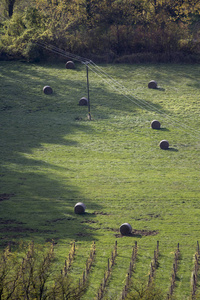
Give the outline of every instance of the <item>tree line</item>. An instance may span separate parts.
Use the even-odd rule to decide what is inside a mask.
[[[19,59],[23,58],[30,61],[35,61],[43,59],[48,55],[37,44],[37,42],[43,42],[51,44],[68,52],[108,62],[131,62],[150,61],[154,60],[159,61],[197,61],[200,53],[200,0],[86,0],[2,0],[0,7],[0,59]]]

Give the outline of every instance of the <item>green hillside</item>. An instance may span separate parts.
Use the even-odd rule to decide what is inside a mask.
[[[0,99],[0,158],[1,162],[0,177],[0,244],[2,251],[10,242],[11,250],[21,256],[20,243],[33,241],[38,246],[54,240],[56,257],[53,270],[60,272],[71,248],[70,243],[76,241],[76,255],[69,273],[76,282],[81,277],[93,240],[96,246],[96,255],[88,280],[88,286],[81,299],[96,299],[111,253],[117,240],[117,254],[103,299],[120,299],[125,284],[133,247],[137,241],[137,259],[132,277],[133,285],[147,284],[154,252],[159,240],[159,256],[154,278],[155,285],[161,289],[165,298],[169,292],[175,253],[179,242],[180,252],[173,296],[180,300],[190,299],[192,289],[191,276],[195,263],[194,257],[197,250],[197,243],[200,239],[199,230],[200,171],[199,166],[200,101],[199,96],[200,84],[199,75],[200,65],[168,64],[102,65],[89,68],[90,100],[92,121],[87,118],[88,110],[87,106],[78,106],[80,98],[87,95],[86,66],[77,62],[75,70],[67,70],[64,63],[33,64],[12,62],[0,62]],[[121,236],[119,229],[120,225],[126,222],[130,223],[134,232],[129,236]],[[86,206],[86,212],[82,215],[74,214],[74,205],[78,202],[83,202]],[[169,140],[169,149],[161,151],[159,144],[162,139]],[[151,121],[157,119],[161,124],[160,130],[151,129]],[[51,86],[54,92],[50,95],[43,94],[43,87],[47,85]],[[148,89],[149,80],[157,80],[158,89]]]

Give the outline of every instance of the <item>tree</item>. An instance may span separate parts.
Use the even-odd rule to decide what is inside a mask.
[[[16,2],[16,0],[3,0],[4,10],[4,15],[7,17],[11,18],[13,14],[14,8],[14,6]]]

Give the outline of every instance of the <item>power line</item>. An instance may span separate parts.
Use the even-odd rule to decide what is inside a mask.
[[[82,63],[84,63],[90,61],[86,58],[70,53],[55,46],[47,44],[48,43],[42,42],[37,42],[36,44],[56,54],[63,56],[67,58],[74,59],[72,60],[78,61]]]
[[[58,55],[60,55],[82,63],[86,65],[90,70],[101,78],[107,84],[114,90],[121,93],[126,98],[137,106],[142,109],[148,110],[148,109],[153,111],[155,113],[163,116],[173,123],[177,123],[170,115],[165,113],[161,110],[157,108],[152,104],[151,104],[144,100],[139,98],[134,95],[129,96],[126,94],[130,95],[130,91],[124,86],[114,79],[107,73],[101,68],[97,65],[91,60],[84,57],[79,56],[65,51],[55,46],[47,44],[48,43],[42,42],[37,42],[38,45]],[[183,124],[178,123],[179,126],[188,131],[188,126]],[[199,131],[192,129],[195,133],[199,135]],[[197,136],[195,136],[190,133],[191,136],[195,137]]]
[[[108,74],[105,72],[98,66],[92,61],[86,58],[81,57],[70,53],[51,45],[49,45],[45,43],[38,42],[37,44],[59,55],[61,55],[67,58],[69,58],[87,65],[90,70],[100,76],[103,81],[106,81],[107,84],[109,84],[108,79],[110,80],[110,84],[111,88],[119,92],[120,91],[124,92],[122,91],[130,92],[125,87],[121,85]],[[143,100],[136,98],[135,99],[135,100],[124,94],[122,95],[125,97],[141,108],[144,109],[146,108],[142,107],[146,105],[148,106],[149,104]],[[155,106],[154,108],[152,104],[151,107],[152,111],[154,109],[155,111]],[[139,103],[137,102],[141,102],[143,105]],[[161,110],[159,113],[162,114]]]

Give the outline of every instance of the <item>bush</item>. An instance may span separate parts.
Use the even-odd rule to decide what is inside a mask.
[[[38,62],[42,59],[43,55],[43,53],[42,48],[37,45],[37,44],[30,42],[26,45],[26,47],[23,52],[23,55],[28,62]]]
[[[4,300],[9,299],[13,300],[20,299],[28,300],[29,299],[52,299],[56,300],[63,299],[79,299],[80,295],[83,291],[76,286],[74,288],[72,280],[70,280],[69,276],[58,274],[51,277],[51,270],[54,259],[54,244],[46,245],[44,252],[44,246],[42,249],[36,248],[33,242],[24,248],[27,250],[20,263],[19,258],[15,254],[11,253],[8,246],[0,258],[0,299]]]
[[[159,14],[153,14],[151,10],[146,16],[140,15],[140,7],[138,12],[134,11],[129,11],[129,6],[117,8],[116,11],[121,10],[121,18],[116,17],[113,19],[112,4],[106,12],[106,14],[101,16],[95,11],[93,15],[93,21],[87,22],[88,18],[84,5],[77,12],[78,5],[73,5],[68,8],[62,1],[58,2],[38,1],[36,6],[15,10],[11,18],[0,23],[0,44],[4,45],[0,48],[0,59],[18,59],[24,58],[28,61],[32,62],[36,62],[44,59],[43,52],[34,43],[41,40],[72,53],[90,58],[93,56],[97,57],[99,62],[113,62],[113,61],[126,63],[167,62],[195,62],[199,60],[195,58],[200,53],[200,49],[197,32],[195,41],[189,21],[185,22],[177,22],[166,15],[167,12],[164,5]],[[106,9],[100,5],[96,11],[100,11]],[[55,55],[50,55],[53,60]]]
[[[161,300],[165,299],[164,295],[161,289],[157,288],[153,282],[149,287],[146,283],[138,283],[136,284],[135,284],[131,292],[128,294],[127,299],[130,300]]]

